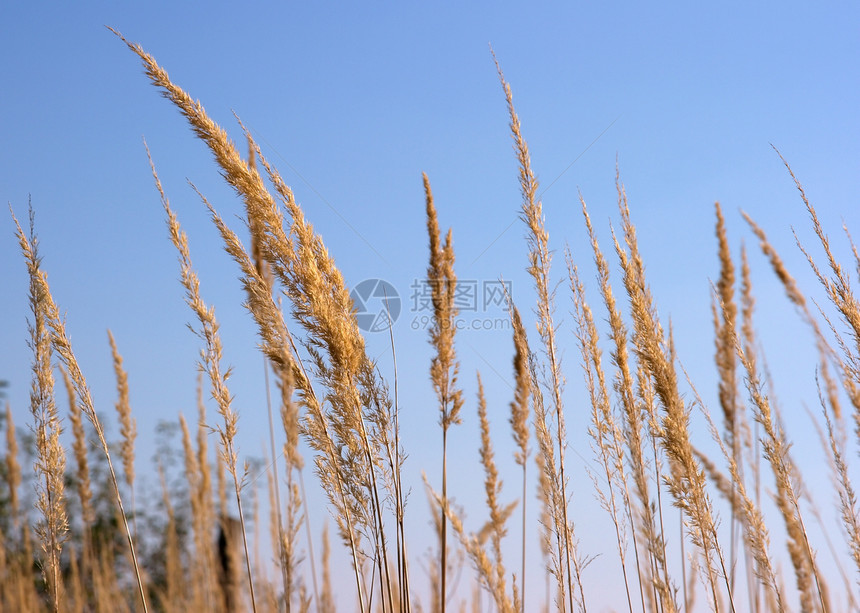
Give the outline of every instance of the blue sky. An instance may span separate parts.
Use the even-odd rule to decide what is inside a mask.
[[[0,10],[0,143],[0,190],[21,220],[32,197],[45,268],[99,408],[113,420],[114,384],[105,329],[112,329],[129,371],[132,406],[139,424],[139,472],[151,472],[156,424],[194,411],[196,339],[185,327],[192,315],[183,302],[178,270],[141,141],[147,139],[167,193],[187,233],[205,298],[217,308],[239,411],[242,450],[255,456],[268,434],[262,408],[261,362],[234,268],[186,179],[193,181],[235,228],[241,207],[175,109],[148,83],[136,58],[103,25],[112,26],[153,54],[170,75],[238,139],[233,110],[246,122],[288,182],[351,284],[378,277],[396,287],[405,307],[394,327],[414,523],[422,533],[427,519],[419,471],[438,472],[437,409],[427,375],[431,351],[409,288],[425,274],[427,255],[421,171],[430,176],[442,227],[453,226],[458,276],[477,285],[504,277],[523,312],[535,302],[526,269],[525,229],[516,219],[520,201],[504,99],[488,47],[491,43],[512,88],[539,179],[558,281],[563,280],[563,248],[568,243],[593,290],[593,272],[576,199],[582,192],[606,248],[615,214],[615,167],[618,160],[661,315],[674,324],[679,353],[706,400],[715,401],[708,281],[717,275],[713,203],[722,202],[735,249],[743,238],[752,251],[761,331],[788,427],[799,454],[821,457],[802,407],[816,407],[812,346],[737,212],[745,209],[763,226],[809,294],[821,296],[790,233],[793,226],[807,244],[813,240],[801,202],[771,143],[789,160],[844,258],[851,255],[839,234],[842,221],[857,232],[860,157],[858,8],[848,3],[721,3],[704,9],[696,3],[538,3],[527,8],[519,3],[260,3],[251,6],[96,2],[48,7],[6,3]],[[458,335],[467,422],[451,438],[454,465],[463,468],[452,487],[475,528],[482,520],[474,397],[477,368],[487,387],[500,455],[511,451],[506,426],[513,344],[507,329],[471,331]],[[0,223],[0,378],[10,380],[9,398],[18,426],[28,423],[27,280],[8,214]],[[590,459],[578,357],[569,326],[570,297],[562,285],[557,299],[565,350],[571,446]],[[606,553],[593,563],[594,599],[600,603],[600,578],[617,567],[605,540],[587,530],[582,542],[587,554]],[[604,524],[580,460],[573,455],[580,522]],[[368,334],[368,349],[391,374],[387,335]],[[504,314],[490,306],[476,315],[487,320]]]

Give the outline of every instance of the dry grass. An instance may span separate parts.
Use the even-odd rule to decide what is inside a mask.
[[[41,333],[34,328],[34,346],[41,345],[41,349],[35,349],[34,373],[45,373],[44,369],[39,368],[47,348],[45,342],[49,340],[49,345],[69,374],[76,397],[76,401],[93,426],[106,459],[120,516],[126,534],[133,565],[141,606],[147,611],[147,600],[132,538],[104,431],[95,410],[91,395],[66,333],[64,320],[60,317],[58,308],[52,297],[45,272],[40,267],[35,233],[32,229],[29,238],[24,232],[13,215],[20,247],[28,266],[34,315],[45,328],[50,328],[50,337],[44,328]],[[45,438],[44,450],[40,451],[39,460],[49,472],[65,461],[58,447],[59,424],[51,427],[53,396],[52,382],[50,392],[44,380],[34,383],[34,395],[40,404],[33,405],[37,427],[42,425]],[[62,500],[51,499],[51,492],[58,492],[60,486],[55,477],[46,479],[44,512],[45,521],[42,541],[49,556],[58,558],[62,538],[67,529],[65,513]],[[54,573],[52,593],[55,597],[55,609],[59,609],[59,561],[49,562],[49,571]],[[48,396],[37,397],[40,392]],[[58,442],[52,444],[52,438]]]
[[[120,454],[123,464],[125,481],[131,493],[131,505],[132,513],[135,514],[135,504],[134,483],[135,479],[134,458],[134,444],[137,433],[136,422],[132,416],[129,395],[128,375],[123,366],[123,360],[118,350],[113,334],[108,329],[108,337],[110,345],[117,384],[117,401],[115,405],[119,418],[121,442],[120,447]],[[137,533],[136,521],[135,517],[134,526]]]
[[[440,425],[442,429],[442,488],[440,503],[441,509],[448,509],[447,478],[447,439],[450,426],[462,423],[459,414],[463,404],[462,390],[457,389],[458,364],[454,350],[455,322],[457,311],[454,301],[458,283],[454,269],[454,257],[452,231],[448,231],[444,243],[440,242],[440,233],[436,211],[428,177],[424,173],[423,177],[426,199],[426,210],[429,241],[430,262],[427,271],[427,281],[431,290],[433,309],[433,324],[430,330],[430,342],[435,351],[430,368],[430,376],[440,409]],[[447,535],[448,513],[444,511],[441,515],[440,538],[440,595],[439,600],[442,613],[446,610],[447,596],[448,557],[447,553],[448,541]]]
[[[818,517],[772,393],[753,319],[755,303],[747,252],[735,256],[721,206],[715,208],[717,277],[713,287],[715,394],[720,426],[682,367],[651,290],[624,186],[617,180],[619,230],[611,234],[620,277],[613,286],[612,265],[602,251],[584,199],[580,206],[596,275],[597,301],[590,301],[583,261],[567,250],[567,294],[556,296],[550,242],[531,159],[510,88],[498,65],[519,172],[520,207],[535,298],[533,339],[511,297],[507,296],[513,343],[509,418],[519,499],[505,499],[502,488],[504,460],[496,455],[498,414],[489,403],[479,374],[474,405],[466,401],[458,379],[455,253],[450,229],[443,238],[428,177],[423,176],[429,249],[427,281],[433,295],[430,376],[441,432],[441,492],[427,486],[438,540],[423,569],[411,551],[404,463],[395,372],[393,399],[384,376],[367,354],[345,279],[291,191],[240,122],[249,153],[245,159],[223,129],[141,47],[122,39],[141,61],[150,80],[181,111],[243,203],[250,248],[198,191],[238,273],[263,356],[267,392],[271,375],[277,394],[270,401],[269,536],[262,536],[259,502],[235,442],[240,419],[232,403],[215,309],[204,302],[185,235],[152,168],[171,240],[179,255],[180,279],[202,345],[199,365],[217,409],[216,423],[207,416],[201,377],[195,421],[178,416],[185,489],[175,491],[159,461],[161,522],[128,527],[138,513],[134,498],[136,430],[123,360],[109,332],[117,389],[121,461],[132,505],[126,509],[111,457],[112,450],[47,282],[32,221],[28,234],[14,221],[30,280],[32,376],[30,407],[36,454],[37,513],[22,508],[19,430],[7,405],[3,503],[9,511],[0,526],[0,610],[25,611],[335,611],[483,610],[483,596],[501,613],[531,610],[583,611],[600,607],[599,595],[590,590],[589,562],[601,553],[618,560],[617,586],[630,612],[714,611],[835,611],[855,605],[857,581],[845,580],[847,594],[832,593],[818,551],[831,544],[808,525],[809,514]],[[860,304],[807,195],[789,167],[827,266],[797,241],[827,299],[816,312],[761,227],[744,215],[766,259],[814,339],[823,452],[830,462],[836,511],[845,537],[836,563],[860,572],[860,526],[851,462],[860,434]],[[589,417],[596,493],[611,526],[605,551],[583,551],[573,529],[586,488],[573,488],[566,421],[574,412]],[[486,509],[474,530],[448,489],[448,432],[475,406]],[[352,570],[349,582],[333,574],[328,529],[321,534],[321,565],[316,568],[308,516],[302,449],[306,449]],[[579,398],[565,392],[561,334],[578,343],[585,393]],[[67,467],[54,388],[54,366],[59,365],[67,393],[74,467]],[[537,527],[544,568],[527,568],[525,552]],[[566,326],[554,315],[559,298],[569,303],[574,324]],[[539,525],[529,526],[529,488],[537,490]],[[842,407],[846,399],[853,410],[854,437],[848,437]],[[274,407],[281,415],[283,448],[275,449]],[[270,540],[276,579],[260,549],[263,538]],[[693,424],[700,413],[712,440],[700,440]],[[214,431],[220,446],[213,464],[207,442]],[[680,509],[680,526],[674,526],[668,503]],[[791,584],[779,565],[790,560]],[[504,558],[517,560],[518,574],[507,567]],[[860,256],[848,236],[858,273]],[[456,585],[461,573],[472,585]],[[521,522],[510,522],[519,505]],[[773,491],[773,505],[761,495]],[[457,569],[464,558],[472,569]]]

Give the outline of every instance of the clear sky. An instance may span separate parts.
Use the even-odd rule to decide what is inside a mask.
[[[241,205],[222,181],[204,145],[195,139],[178,113],[146,80],[138,61],[104,25],[110,25],[143,47],[237,139],[234,110],[250,128],[290,185],[352,287],[367,279],[385,279],[398,291],[404,307],[395,326],[399,383],[416,556],[429,547],[421,470],[437,485],[441,431],[428,375],[430,351],[414,287],[428,265],[421,171],[430,176],[442,227],[453,226],[458,276],[479,289],[501,277],[511,282],[513,298],[525,313],[534,305],[518,208],[520,200],[505,103],[488,47],[491,43],[510,83],[539,179],[558,281],[563,279],[563,247],[568,243],[593,291],[593,272],[577,202],[578,189],[587,201],[604,247],[610,245],[609,220],[617,221],[614,180],[617,159],[660,313],[674,325],[679,355],[707,401],[716,407],[708,281],[717,275],[713,204],[723,203],[733,247],[756,245],[737,210],[746,210],[762,225],[808,292],[820,296],[790,231],[813,243],[802,202],[771,143],[790,161],[843,257],[850,256],[840,231],[842,221],[859,234],[860,140],[860,11],[854,3],[621,3],[406,2],[400,3],[143,3],[6,3],[0,7],[0,191],[22,221],[31,196],[45,267],[99,409],[113,420],[114,384],[106,329],[112,329],[129,372],[132,406],[139,428],[138,471],[155,487],[152,465],[158,422],[193,414],[198,340],[184,326],[191,319],[142,143],[146,137],[167,192],[189,238],[204,298],[217,308],[240,421],[242,453],[257,458],[268,434],[263,409],[262,368],[253,325],[244,309],[235,269],[186,179],[192,180],[236,229]],[[452,493],[467,506],[470,528],[483,523],[475,409],[475,371],[482,371],[510,498],[517,497],[507,422],[513,349],[509,329],[492,324],[458,335],[466,423],[451,435]],[[751,249],[759,307],[759,326],[795,450],[810,462],[809,482],[821,481],[820,448],[802,408],[816,406],[812,344],[759,253]],[[10,381],[8,396],[19,427],[28,422],[27,279],[9,215],[0,215],[0,378]],[[575,510],[586,555],[602,554],[589,569],[593,601],[620,604],[601,590],[617,573],[608,524],[595,504],[582,459],[573,454]],[[588,460],[587,421],[577,352],[569,326],[570,295],[560,286],[557,315],[565,349],[571,446]],[[392,368],[387,334],[367,333],[368,350],[391,378]],[[497,306],[478,304],[474,315],[482,322],[505,316]],[[824,514],[831,518],[830,489],[824,490]],[[538,556],[531,559],[536,584],[541,583]]]

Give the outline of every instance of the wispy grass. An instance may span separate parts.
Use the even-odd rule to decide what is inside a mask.
[[[706,395],[680,367],[683,360],[649,283],[627,195],[616,169],[618,230],[610,226],[616,263],[605,257],[583,197],[579,197],[588,257],[567,249],[567,287],[555,280],[552,248],[528,148],[510,87],[497,63],[514,149],[520,195],[519,215],[526,232],[525,264],[535,295],[533,339],[513,297],[506,295],[513,336],[510,404],[498,410],[478,374],[473,405],[459,380],[455,259],[452,230],[443,235],[428,177],[423,178],[428,247],[427,281],[434,302],[427,404],[438,410],[442,436],[440,493],[427,481],[436,549],[426,565],[409,549],[418,528],[407,529],[409,485],[403,469],[410,443],[401,438],[397,372],[392,399],[385,374],[368,354],[345,278],[291,190],[240,121],[249,153],[244,158],[226,132],[139,46],[122,39],[143,64],[148,78],[179,109],[245,206],[237,232],[192,184],[237,270],[246,308],[254,323],[267,375],[274,382],[269,414],[269,531],[261,529],[259,491],[249,487],[244,455],[236,444],[240,418],[233,405],[215,308],[203,301],[187,240],[152,168],[171,240],[179,255],[180,283],[202,344],[199,366],[220,419],[208,419],[201,378],[195,419],[178,416],[183,477],[177,490],[163,457],[156,462],[160,493],[135,504],[135,425],[125,367],[113,335],[109,333],[117,390],[118,446],[132,507],[126,513],[107,436],[49,287],[32,221],[29,234],[14,220],[29,279],[33,373],[31,408],[36,472],[29,480],[19,466],[19,429],[6,405],[6,441],[0,523],[0,609],[14,611],[233,611],[414,611],[481,610],[485,595],[500,612],[587,610],[602,607],[590,561],[611,555],[617,590],[630,612],[716,611],[836,611],[855,606],[857,581],[845,580],[847,595],[829,591],[819,538],[833,551],[838,567],[860,569],[860,523],[851,463],[860,435],[860,303],[813,206],[787,162],[826,263],[796,239],[825,295],[820,304],[807,297],[764,232],[749,216],[743,215],[768,264],[813,337],[822,447],[832,467],[834,508],[844,535],[841,549],[806,523],[809,515],[820,517],[800,477],[807,458],[792,453],[790,433],[776,408],[754,322],[752,272],[745,248],[734,254],[727,218],[716,204],[715,280],[712,286],[713,346],[701,353],[714,359],[714,424]],[[585,494],[565,459],[580,437],[568,435],[569,422],[591,437],[596,494],[607,515],[607,532],[581,546],[574,530]],[[483,472],[484,511],[454,504],[464,484],[449,478],[448,430],[472,414],[480,436],[472,443]],[[308,453],[344,551],[332,550],[327,529],[313,535],[308,515],[320,513],[304,490],[304,462]],[[585,386],[580,396],[567,389],[561,349],[572,340],[578,346]],[[70,402],[65,423],[54,396],[54,368],[59,365]],[[513,439],[513,458],[498,455],[496,431],[505,420]],[[562,287],[572,301],[572,318],[556,318],[556,291]],[[343,552],[353,570],[348,582],[337,576],[333,557]],[[26,509],[23,484],[35,480],[37,516]],[[510,465],[520,499],[508,499],[502,484]],[[67,466],[61,431],[68,422],[74,466]],[[852,406],[856,437],[848,437],[842,407]],[[527,567],[527,552],[540,548],[545,567]],[[213,465],[207,437],[214,432],[220,441]],[[274,407],[281,413],[280,449],[275,443]],[[596,300],[590,300],[588,268],[594,264]],[[316,538],[322,538],[320,569],[312,556]],[[860,273],[860,257],[846,229],[855,267]],[[118,547],[117,535],[127,541],[130,566]],[[712,440],[699,440],[698,415]],[[791,564],[787,574],[780,567],[783,547]],[[680,510],[680,527],[669,513],[669,502]],[[264,538],[270,539],[271,561],[261,553]],[[160,510],[156,521],[145,514],[153,504]],[[129,517],[146,519],[131,531]]]

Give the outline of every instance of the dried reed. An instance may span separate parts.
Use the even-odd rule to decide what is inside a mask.
[[[451,229],[447,234],[443,244],[440,240],[440,232],[430,184],[428,177],[424,173],[423,178],[426,201],[427,226],[429,238],[430,261],[427,271],[427,281],[430,287],[433,307],[433,324],[429,331],[431,344],[436,351],[431,363],[430,376],[440,409],[440,424],[442,428],[442,508],[448,508],[447,479],[447,440],[449,427],[461,423],[459,413],[463,403],[462,392],[457,387],[458,364],[454,347],[455,321],[457,310],[454,299],[456,293],[457,281],[453,266],[454,256]],[[440,594],[441,612],[445,613],[447,600],[447,513],[442,513],[441,518],[440,543]]]
[[[499,78],[506,98],[510,122],[510,127],[519,166],[519,180],[522,199],[520,218],[528,227],[527,241],[529,252],[528,272],[533,277],[537,299],[537,328],[542,341],[548,370],[547,386],[552,398],[552,409],[556,424],[556,439],[552,439],[546,426],[546,412],[535,413],[536,420],[545,422],[539,425],[540,432],[536,432],[544,458],[544,470],[557,472],[548,482],[556,491],[548,497],[554,508],[552,513],[557,539],[558,564],[564,566],[557,569],[566,581],[559,584],[562,590],[559,596],[563,603],[567,594],[571,613],[574,605],[574,574],[576,578],[581,606],[585,606],[584,591],[579,573],[573,566],[578,566],[575,540],[568,514],[568,499],[564,455],[566,436],[562,395],[564,383],[553,323],[554,293],[550,288],[551,256],[548,245],[548,234],[545,228],[541,202],[537,196],[538,182],[532,170],[528,146],[522,135],[520,123],[514,107],[511,87],[505,80],[500,65],[493,54]]]
[[[526,332],[519,311],[506,292],[513,331],[515,351],[513,361],[515,385],[514,400],[510,403],[511,413],[510,421],[513,437],[516,444],[515,460],[522,468],[522,481],[521,514],[522,518],[521,541],[521,569],[519,594],[521,607],[520,612],[524,613],[526,589],[526,542],[527,472],[527,461],[530,453],[528,420],[531,391],[531,377],[529,369],[530,352]]]
[[[200,358],[200,369],[209,376],[212,396],[215,400],[224,424],[216,427],[221,443],[220,455],[232,478],[237,506],[252,608],[256,613],[256,603],[241,495],[244,476],[239,476],[238,455],[234,442],[238,426],[238,416],[232,407],[232,397],[226,384],[230,370],[223,371],[221,366],[222,348],[218,324],[213,307],[209,307],[201,298],[198,277],[192,266],[186,234],[182,230],[164,192],[147,147],[153,176],[166,216],[171,241],[179,254],[181,282],[186,292],[186,302],[195,314],[200,325],[199,335],[204,344]]]
[[[59,316],[59,310],[52,297],[45,272],[38,266],[39,260],[35,247],[35,235],[31,233],[31,239],[26,236],[13,214],[20,247],[27,262],[30,274],[31,294],[38,296],[38,306],[44,318],[44,325],[51,331],[50,344],[66,368],[72,381],[80,408],[93,425],[106,458],[121,520],[127,537],[142,607],[147,612],[147,601],[131,533],[122,501],[118,483],[111,459],[108,444],[101,424],[96,414],[90,392],[71,347],[65,328],[64,320]]]
[[[249,545],[243,508],[243,478],[235,445],[239,418],[232,406],[214,309],[203,303],[184,236],[153,169],[173,244],[179,252],[181,279],[205,345],[200,358],[221,418],[215,496],[208,454],[206,410],[198,387],[197,430],[179,415],[188,500],[174,498],[160,462],[164,556],[146,587],[135,549],[137,530],[130,530],[106,438],[41,265],[32,218],[29,235],[15,221],[30,280],[34,423],[42,579],[33,581],[29,518],[21,508],[21,476],[15,427],[7,404],[5,470],[10,521],[0,522],[0,608],[8,610],[130,611],[123,560],[94,531],[119,520],[127,538],[142,610],[152,598],[160,610],[230,610],[242,607],[240,536],[251,606],[256,610],[334,611],[337,586],[331,573],[328,529],[323,530],[322,589],[318,592],[303,478],[302,436],[312,451],[315,469],[352,562],[358,610],[406,613],[414,606],[404,517],[408,487],[403,484],[396,363],[393,396],[366,349],[343,276],[289,188],[240,121],[251,154],[244,158],[224,131],[142,48],[122,39],[143,62],[149,78],[184,115],[244,204],[250,249],[199,192],[225,248],[238,267],[247,309],[255,323],[265,361],[267,393],[271,366],[284,431],[285,495],[282,501],[278,463],[268,475],[271,538],[281,581],[270,581],[260,561],[259,499],[253,489],[254,549]],[[583,197],[580,201],[608,326],[606,359],[597,319],[572,253],[566,252],[568,279],[590,414],[589,433],[600,473],[593,474],[599,500],[611,517],[628,609],[666,613],[693,608],[700,575],[710,611],[736,610],[735,598],[746,591],[750,611],[785,611],[793,605],[771,551],[768,521],[762,505],[761,459],[774,475],[776,509],[783,523],[801,611],[834,611],[804,513],[820,515],[804,486],[773,397],[753,323],[754,298],[747,254],[742,247],[738,274],[720,204],[715,205],[718,272],[712,293],[719,428],[689,377],[682,388],[671,326],[664,331],[648,282],[625,192],[615,169],[622,231],[613,240],[630,312],[620,308]],[[477,379],[477,410],[488,519],[476,533],[466,531],[464,510],[454,505],[447,474],[448,429],[459,422],[463,400],[455,348],[457,278],[451,230],[442,238],[429,180],[423,175],[430,258],[426,274],[434,305],[430,375],[442,426],[441,493],[427,487],[439,551],[432,551],[427,570],[432,611],[444,611],[457,595],[458,568],[466,556],[499,612],[526,611],[526,552],[530,411],[535,434],[540,547],[546,561],[546,609],[554,594],[558,611],[586,610],[587,558],[579,554],[565,456],[568,443],[563,402],[565,381],[554,319],[555,295],[551,280],[552,255],[536,179],[510,88],[497,62],[519,169],[520,217],[527,227],[528,268],[537,296],[535,315],[542,351],[532,354],[521,314],[507,295],[513,338],[513,398],[508,419],[514,442],[514,463],[522,469],[522,500],[504,504],[483,382]],[[744,215],[790,300],[814,334],[821,417],[814,420],[831,467],[847,554],[860,572],[860,527],[842,406],[845,394],[853,406],[856,434],[860,439],[860,302],[800,182],[780,155],[797,187],[824,255],[825,266],[795,237],[829,303],[817,315],[760,227]],[[51,368],[57,357],[69,395],[75,487],[82,515],[69,529],[64,488],[65,464]],[[109,333],[117,383],[120,451],[135,518],[134,422],[128,400],[128,378],[113,336]],[[102,517],[98,465],[90,467],[82,414],[90,420],[105,456],[116,503],[115,516]],[[664,486],[680,511],[680,589],[671,575],[662,498]],[[523,504],[520,574],[509,573],[502,560],[508,521],[519,503]],[[690,410],[698,405],[720,454],[712,457],[693,438]],[[225,470],[231,478],[240,519],[229,518]],[[311,563],[305,564],[298,539],[304,521]],[[718,531],[719,508],[732,512],[729,529]],[[273,408],[269,400],[270,448],[276,461]],[[471,590],[474,610],[483,608],[481,588]],[[742,378],[752,417],[751,425],[739,389]],[[851,608],[857,605],[839,559]],[[80,544],[80,553],[61,545],[67,537]],[[846,230],[859,274],[860,255]],[[745,575],[735,575],[739,556],[744,555]],[[282,294],[290,301],[285,313],[277,297]],[[186,504],[191,533],[185,542]],[[288,320],[302,329],[294,339]],[[685,540],[696,546],[687,560]],[[449,530],[460,547],[449,548]]]
[[[113,363],[117,384],[117,392],[118,398],[115,406],[118,414],[122,440],[120,446],[120,453],[123,464],[126,484],[128,485],[131,495],[131,508],[136,533],[137,532],[136,521],[134,481],[135,476],[134,463],[134,443],[137,435],[136,422],[131,415],[131,409],[129,399],[128,375],[123,366],[123,360],[118,350],[113,334],[108,329],[108,336],[112,354]]]
[[[38,482],[36,505],[42,517],[36,528],[45,557],[42,564],[42,570],[52,598],[54,611],[59,611],[61,593],[60,559],[63,544],[67,538],[68,526],[64,489],[65,453],[60,440],[61,426],[54,396],[54,380],[51,361],[52,355],[47,306],[46,288],[39,283],[42,272],[37,240],[34,227],[34,214],[31,207],[29,241],[18,226],[19,241],[26,257],[30,281],[30,304],[33,320],[30,324],[30,346],[34,355],[32,370],[33,377],[30,395],[30,409],[33,416],[37,458],[34,466]]]
[[[660,437],[660,443],[669,460],[670,473],[665,480],[678,508],[682,509],[690,528],[691,541],[698,547],[707,576],[712,606],[718,610],[720,597],[717,590],[718,577],[722,576],[725,580],[730,609],[734,612],[734,603],[721,548],[716,536],[716,526],[712,503],[706,489],[705,476],[693,453],[689,431],[689,413],[680,395],[671,344],[667,342],[645,279],[644,266],[640,254],[623,186],[619,185],[619,207],[626,250],[615,239],[615,246],[624,274],[624,284],[629,298],[634,324],[634,342],[638,356],[647,371],[663,409]]]

